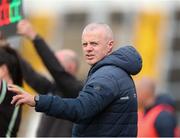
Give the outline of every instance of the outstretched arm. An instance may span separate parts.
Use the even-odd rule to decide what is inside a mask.
[[[78,96],[78,94],[82,87],[82,83],[79,81],[73,76],[69,73],[65,71],[65,70],[59,62],[52,51],[51,50],[47,44],[42,38],[37,36],[33,41],[35,47],[38,53],[43,61],[43,62],[53,77],[56,83],[60,90],[62,90],[64,96],[65,95],[67,97],[71,97],[73,98]],[[69,87],[70,86],[72,87]]]
[[[65,71],[61,64],[60,64],[52,51],[47,44],[41,37],[37,35],[37,33],[33,28],[31,24],[26,20],[23,20],[19,22],[17,27],[18,33],[27,37],[31,40],[32,40],[35,47],[43,62],[53,77],[59,89],[60,90],[64,92],[63,95],[67,97],[77,97],[79,92],[80,91],[82,87],[82,83],[69,73]],[[70,86],[72,87],[69,87]]]
[[[115,99],[117,98],[117,94],[115,92],[110,86],[114,85],[111,79],[100,78],[99,77],[97,82],[95,82],[89,83],[77,98],[71,99],[73,98],[63,98],[56,96],[39,95],[39,100],[35,106],[34,96],[33,98],[33,96],[26,93],[21,93],[16,87],[18,86],[10,85],[9,85],[8,89],[17,93],[17,95],[13,97],[12,104],[16,103],[17,104],[27,104],[31,106],[35,107],[36,111],[45,113],[48,115],[53,116],[59,118],[70,120],[74,122],[78,122],[85,119],[89,118],[100,112]],[[104,84],[104,81],[109,82],[107,83],[111,85]]]

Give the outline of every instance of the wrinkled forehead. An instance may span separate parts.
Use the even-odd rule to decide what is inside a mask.
[[[96,28],[98,29],[84,31],[82,35],[82,42],[87,41],[93,41],[97,42],[101,41],[108,40],[108,37],[106,31],[102,28]]]

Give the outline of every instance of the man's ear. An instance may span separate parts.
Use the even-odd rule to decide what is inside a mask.
[[[109,44],[109,48],[108,53],[111,53],[113,48],[114,42],[112,39],[110,42],[109,40],[108,46]]]

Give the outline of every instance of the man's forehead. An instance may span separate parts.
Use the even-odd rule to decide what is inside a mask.
[[[99,40],[84,40],[83,38],[82,43],[95,43],[93,42],[98,43],[99,43]]]
[[[83,31],[83,35],[92,34],[96,33],[95,34],[101,33],[105,33],[105,31],[106,33],[105,28],[99,27],[92,29],[86,29]]]
[[[95,41],[96,40],[97,41],[102,38],[104,38],[106,34],[104,32],[97,30],[95,31],[90,31],[83,33],[82,37],[82,41],[84,39],[91,39]]]

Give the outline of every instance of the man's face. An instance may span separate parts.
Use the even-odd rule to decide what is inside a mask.
[[[72,54],[76,54],[72,51],[66,50],[60,50],[62,51],[57,51],[55,54],[55,55],[59,62],[63,67],[66,71],[67,72],[74,76],[77,72],[77,65],[73,59],[72,61],[72,59],[74,55]]]
[[[90,31],[83,33],[82,38],[82,45],[85,58],[86,62],[90,65],[93,65],[102,59],[110,53],[112,49],[112,46],[113,42],[108,41],[105,35],[106,35],[101,29],[97,29],[97,30]]]

